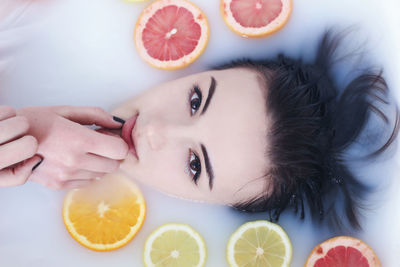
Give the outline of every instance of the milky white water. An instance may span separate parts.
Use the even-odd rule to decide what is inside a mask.
[[[399,1],[347,0],[295,0],[293,14],[287,26],[273,36],[262,39],[245,39],[231,32],[220,17],[217,0],[192,0],[208,15],[211,31],[209,43],[203,55],[192,65],[182,70],[168,71],[154,69],[142,61],[137,54],[132,39],[134,26],[140,12],[148,3],[126,3],[119,0],[35,0],[33,5],[21,0],[0,0],[0,16],[6,17],[0,24],[0,103],[14,106],[71,104],[78,105],[97,105],[109,110],[127,98],[161,82],[204,70],[210,65],[237,57],[256,57],[272,55],[282,51],[293,56],[302,54],[309,59],[313,54],[317,40],[325,27],[336,25],[344,27],[358,25],[358,31],[352,35],[348,44],[356,46],[362,43],[367,53],[363,60],[384,67],[384,73],[397,98],[400,99],[400,39],[398,30],[400,5]],[[126,246],[113,252],[101,253],[86,249],[72,239],[63,225],[61,211],[64,192],[52,191],[33,182],[20,187],[0,189],[0,266],[96,266],[142,266],[142,255],[145,238],[159,225],[169,222],[178,222],[190,224],[203,236],[207,246],[207,256],[206,266],[216,267],[227,266],[225,259],[225,248],[230,235],[237,227],[246,221],[267,218],[266,214],[251,215],[234,212],[228,208],[189,202],[169,197],[142,186],[148,209],[146,221],[136,237]],[[349,233],[368,243],[376,252],[384,266],[393,267],[399,266],[400,244],[400,176],[400,155],[393,150],[394,157],[384,157],[375,164],[354,164],[357,173],[365,179],[372,182],[381,181],[379,189],[371,198],[369,209],[362,220],[364,231]],[[308,254],[316,244],[335,234],[311,224],[308,220],[301,222],[289,213],[285,213],[279,223],[287,232],[293,244],[293,257],[292,266],[303,266]],[[341,68],[336,72],[342,82],[349,78],[344,75],[346,68]],[[18,6],[10,9],[12,1]]]

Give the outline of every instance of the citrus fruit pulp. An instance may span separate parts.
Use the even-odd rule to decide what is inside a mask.
[[[209,34],[209,28],[206,16],[197,6],[185,0],[160,0],[153,3],[143,10],[136,24],[135,31],[135,43],[139,54],[146,62],[155,67],[163,69],[176,69],[184,67],[188,65],[198,58],[202,53],[207,45]]]
[[[104,251],[116,249],[128,243],[135,235],[141,227],[144,221],[146,208],[144,199],[138,187],[131,181],[120,173],[114,173],[105,175],[102,179],[93,181],[89,186],[83,188],[70,190],[65,197],[63,209],[63,217],[64,223],[68,231],[74,239],[84,246],[91,249],[99,251]]]
[[[292,248],[290,240],[284,230],[278,225],[265,220],[248,222],[239,227],[232,235],[227,245],[227,260],[230,266],[247,266],[245,267],[258,266],[289,266],[292,255]]]
[[[168,266],[172,267],[185,266],[204,266],[206,255],[206,248],[202,237],[191,227],[185,224],[169,223],[170,224],[165,224],[156,229],[153,233],[150,234],[146,241],[144,249],[144,255],[143,255],[145,266],[149,267],[152,266]]]
[[[338,266],[343,267],[379,267],[380,263],[377,257],[371,248],[366,244],[360,240],[352,237],[344,236],[339,236],[327,240],[315,247],[311,253],[305,265],[307,267],[334,267]]]
[[[290,16],[292,8],[292,0],[221,0],[220,5],[221,14],[229,28],[240,35],[247,37],[264,37],[277,31],[285,25]]]

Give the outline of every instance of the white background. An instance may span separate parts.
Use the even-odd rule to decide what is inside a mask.
[[[363,62],[371,62],[383,67],[385,76],[396,97],[400,100],[400,42],[399,25],[400,1],[358,0],[295,0],[292,16],[286,27],[272,36],[262,39],[245,39],[231,32],[221,18],[217,0],[193,0],[208,16],[211,32],[209,43],[203,55],[192,65],[182,70],[168,71],[155,69],[142,62],[136,52],[133,41],[133,28],[140,12],[148,3],[128,3],[118,0],[0,0],[0,103],[14,106],[70,104],[77,105],[95,105],[110,110],[122,101],[158,83],[207,69],[211,65],[240,57],[258,58],[284,52],[292,56],[304,55],[306,60],[312,57],[318,39],[324,29],[330,26],[356,26],[356,32],[350,36],[348,44],[361,44],[366,53]],[[12,267],[21,266],[142,266],[142,253],[145,239],[157,226],[169,222],[189,223],[205,238],[208,256],[206,266],[216,267],[227,266],[225,259],[225,247],[231,233],[241,224],[250,220],[267,218],[266,214],[251,215],[234,212],[228,208],[188,202],[166,196],[142,186],[147,203],[147,214],[146,221],[136,237],[126,246],[115,251],[102,253],[89,250],[80,245],[70,237],[62,222],[61,209],[65,192],[51,190],[29,182],[25,186],[0,189],[0,266]],[[399,266],[398,259],[400,252],[400,232],[398,224],[400,217],[400,184],[398,174],[400,167],[399,153],[393,150],[390,157],[385,157],[374,164],[355,163],[354,167],[358,175],[380,186],[372,197],[362,220],[364,231],[348,233],[367,242],[376,252],[384,266],[393,267]],[[301,222],[289,212],[282,216],[280,223],[287,232],[293,244],[293,257],[292,266],[302,266],[314,246],[335,234],[309,222]],[[336,73],[342,82],[350,77],[343,74],[353,67],[362,68],[364,64],[357,61],[356,66],[339,68]]]

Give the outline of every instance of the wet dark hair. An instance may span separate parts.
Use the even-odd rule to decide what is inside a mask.
[[[277,221],[284,210],[290,207],[303,219],[305,215],[305,205],[309,208],[312,217],[321,221],[328,218],[330,226],[341,228],[349,225],[355,228],[360,228],[358,213],[360,205],[369,188],[354,176],[345,163],[345,152],[360,136],[371,116],[371,112],[376,113],[385,123],[390,124],[389,119],[378,105],[389,105],[389,92],[381,71],[377,72],[367,70],[353,80],[341,91],[331,74],[335,58],[335,52],[343,38],[343,34],[335,33],[331,30],[326,30],[320,40],[314,63],[303,63],[301,59],[293,59],[280,54],[277,58],[260,60],[242,59],[214,67],[215,70],[234,68],[246,68],[256,71],[266,83],[265,92],[267,115],[272,122],[267,138],[267,156],[272,163],[264,177],[271,181],[272,191],[267,186],[263,194],[233,205],[238,210],[252,212],[268,211],[272,221]],[[367,156],[373,158],[385,151],[395,139],[399,130],[399,113],[396,106],[395,122],[389,138],[376,150]]]

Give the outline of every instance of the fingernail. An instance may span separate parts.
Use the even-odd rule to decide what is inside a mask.
[[[126,123],[124,122],[126,121],[118,117],[114,116],[113,115],[113,120],[122,124]]]
[[[42,163],[43,159],[42,157],[40,160],[40,161],[33,166],[32,171],[33,171]]]

